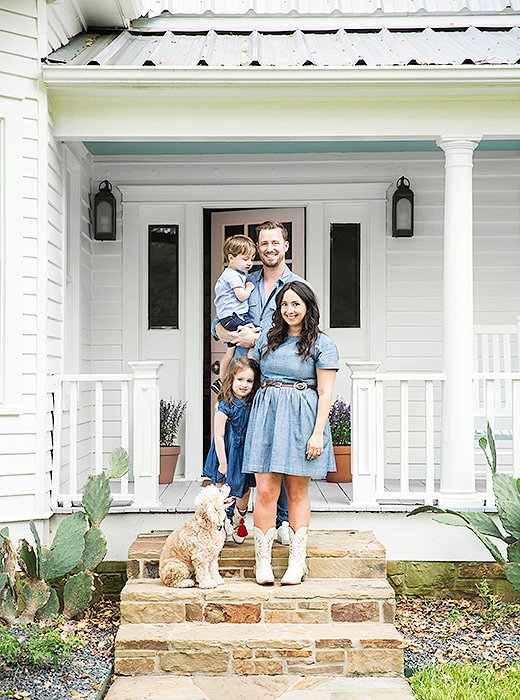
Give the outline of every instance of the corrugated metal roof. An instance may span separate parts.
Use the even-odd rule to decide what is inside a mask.
[[[499,13],[509,11],[520,11],[520,0],[142,0],[144,14],[156,16],[166,11],[176,15],[200,15],[205,13],[219,15],[241,15],[249,13],[257,15],[285,15],[289,14],[302,15],[328,15],[332,14],[367,15],[376,13],[408,15],[416,13],[441,14],[468,13]]]
[[[330,33],[319,33],[296,31],[292,33],[275,33],[251,32],[244,34],[219,33],[212,30],[203,34],[179,34],[168,31],[161,35],[142,35],[126,31],[111,34],[87,33],[76,36],[68,45],[53,52],[47,57],[46,62],[73,65],[150,66],[264,66],[290,67],[307,65],[324,66],[392,66],[416,64],[423,65],[459,65],[464,63],[512,65],[520,62],[520,27],[515,27],[506,31],[484,31],[471,27],[463,31],[435,31],[431,29],[409,32],[391,31],[385,28],[375,32],[350,32],[343,29]]]

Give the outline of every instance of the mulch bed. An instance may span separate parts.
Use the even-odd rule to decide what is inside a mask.
[[[55,665],[36,666],[32,665],[20,666],[0,666],[0,700],[68,700],[74,698],[82,698],[86,700],[94,700],[99,697],[105,683],[112,673],[114,640],[119,624],[119,603],[106,600],[98,603],[88,611],[84,619],[72,623],[85,645],[74,652],[71,658]]]
[[[405,636],[407,643],[405,650],[405,674],[410,675],[425,666],[436,663],[463,662],[492,663],[496,668],[504,668],[520,661],[520,604],[499,603],[491,607],[487,601],[479,599],[454,599],[431,600],[403,599],[397,603],[396,623],[397,629]]]

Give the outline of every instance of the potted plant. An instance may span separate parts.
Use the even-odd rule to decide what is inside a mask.
[[[187,405],[181,401],[174,402],[171,396],[169,400],[161,399],[160,404],[160,469],[159,484],[167,484],[173,481],[178,458],[180,451],[180,446],[176,445],[177,436],[180,422],[184,414]]]
[[[343,399],[337,397],[330,410],[329,419],[336,464],[336,472],[329,472],[326,478],[328,482],[343,483],[352,481],[351,464],[351,413],[350,408]]]

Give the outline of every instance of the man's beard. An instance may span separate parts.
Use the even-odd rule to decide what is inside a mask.
[[[269,259],[261,259],[261,261],[264,266],[264,267],[271,268],[277,267],[282,263],[284,259],[282,255],[279,255],[275,257],[277,258]]]

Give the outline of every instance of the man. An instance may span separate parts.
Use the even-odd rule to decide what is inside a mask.
[[[263,330],[270,329],[273,314],[276,307],[275,299],[278,292],[286,283],[295,280],[305,281],[286,266],[285,256],[289,246],[287,229],[277,221],[266,221],[256,227],[257,240],[256,246],[263,268],[248,275],[247,280],[255,285],[249,298],[249,315],[254,326]],[[219,339],[228,342],[237,343],[236,356],[246,355],[249,348],[253,347],[259,332],[247,325],[236,332],[227,331],[217,322],[212,330]],[[288,501],[283,481],[277,508],[276,524],[278,541],[285,545],[289,545]]]

